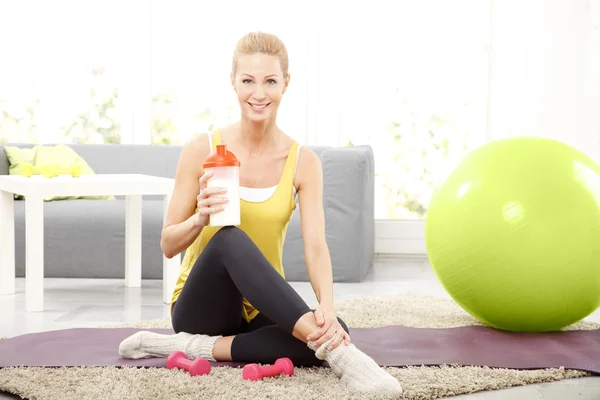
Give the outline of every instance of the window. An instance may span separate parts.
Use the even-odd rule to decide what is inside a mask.
[[[235,42],[248,31],[259,30],[276,33],[288,47],[292,80],[278,115],[281,128],[305,145],[372,145],[376,162],[376,217],[394,252],[400,238],[422,242],[423,224],[433,190],[468,151],[489,140],[514,135],[530,134],[558,138],[600,159],[597,111],[600,104],[599,0],[584,2],[494,2],[487,0],[370,1],[364,4],[319,1],[317,8],[298,2],[262,1],[259,5],[238,0],[204,2],[147,0],[78,2],[74,0],[36,1],[34,13],[30,2],[5,2],[0,19],[0,35],[4,38],[0,68],[0,142],[53,143],[126,143],[178,145],[197,132],[206,132],[239,118],[237,101],[228,79]]]
[[[343,18],[337,18],[335,25],[324,23],[336,16],[337,9],[324,9],[320,14],[321,22],[314,25],[318,48],[312,54],[318,64],[316,96],[318,102],[314,141],[321,144],[336,145],[372,145],[375,154],[376,166],[376,219],[424,219],[433,189],[465,154],[486,139],[486,109],[487,101],[490,17],[489,2],[475,0],[465,0],[449,2],[428,0],[419,2],[374,2],[368,7],[345,8]]]
[[[4,4],[0,26],[0,36],[4,38],[0,68],[0,143],[13,142],[44,143],[119,143],[121,139],[121,127],[127,117],[123,110],[129,52],[131,44],[127,31],[131,13],[118,1],[87,2],[67,1],[46,2],[12,2]]]

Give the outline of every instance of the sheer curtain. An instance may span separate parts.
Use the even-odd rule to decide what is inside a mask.
[[[0,71],[0,142],[28,142],[47,143],[60,142],[119,143],[121,139],[121,128],[129,118],[124,98],[129,78],[130,53],[132,42],[129,30],[134,14],[128,12],[119,2],[114,0],[81,2],[81,1],[56,0],[51,2],[37,1],[2,2],[0,17],[0,36],[2,40]]]
[[[329,2],[321,7],[309,29],[309,61],[315,65],[309,73],[308,137],[311,143],[326,145],[371,145],[376,158],[376,218],[380,220],[421,220],[425,218],[430,197],[436,185],[466,152],[485,141],[486,135],[490,37],[490,2],[478,0],[443,1],[437,0],[417,1],[372,1],[367,5],[348,5],[342,9]]]
[[[279,2],[271,0],[255,3],[232,0],[217,2],[146,0],[87,2],[58,0],[50,2],[37,1],[3,2],[0,29],[4,44],[0,66],[0,142],[51,142],[180,144],[196,132],[205,132],[239,117],[239,109],[229,81],[232,53],[237,40],[247,32],[258,30],[275,33],[286,43],[290,56],[291,84],[280,109],[279,124],[292,136],[306,145],[372,145],[376,159],[376,211],[379,251],[424,254],[423,225],[431,193],[467,152],[490,140],[517,135],[539,135],[564,141],[600,160],[600,0],[448,0],[344,2]]]

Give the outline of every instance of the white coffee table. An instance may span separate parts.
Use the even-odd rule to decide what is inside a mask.
[[[173,179],[137,174],[98,174],[94,175],[83,175],[77,178],[66,175],[50,178],[45,178],[38,175],[27,178],[19,176],[0,176],[0,294],[15,294],[15,237],[14,194],[25,195],[26,263],[26,311],[43,311],[44,293],[44,231],[43,198],[51,196],[79,196],[122,195],[126,196],[126,228],[125,287],[141,287],[142,237],[142,195],[164,195],[164,220],[166,216],[174,184]],[[179,273],[180,255],[169,259],[163,256],[163,301],[169,305],[171,297]]]

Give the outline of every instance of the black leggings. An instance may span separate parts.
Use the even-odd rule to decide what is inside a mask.
[[[211,239],[196,261],[173,308],[172,321],[174,331],[195,334],[234,336],[231,351],[232,361],[272,364],[280,357],[289,357],[298,366],[317,366],[323,363],[306,344],[292,335],[293,328],[300,317],[312,311],[289,284],[272,266],[245,232],[235,227],[223,227]],[[244,297],[260,312],[249,324],[242,317],[243,301]],[[338,318],[344,330],[348,332],[346,324]]]

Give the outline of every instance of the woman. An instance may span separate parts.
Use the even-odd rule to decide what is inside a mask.
[[[177,168],[174,191],[162,235],[161,248],[169,258],[187,249],[172,300],[171,314],[175,335],[161,335],[149,332],[139,332],[123,341],[120,346],[120,355],[125,358],[164,357],[176,350],[184,351],[190,359],[201,357],[213,361],[233,361],[271,364],[281,357],[290,357],[296,366],[322,365],[325,360],[343,383],[354,389],[377,394],[401,394],[400,383],[351,343],[347,326],[335,315],[332,288],[332,268],[325,237],[324,212],[322,206],[322,169],[318,158],[310,149],[303,147],[279,129],[276,122],[277,110],[290,81],[286,47],[276,36],[262,33],[250,33],[238,42],[233,58],[231,80],[241,108],[241,120],[210,135],[200,135],[184,145]],[[202,171],[202,162],[218,144],[224,144],[240,161],[241,226],[237,227],[213,228],[209,226],[209,216],[222,210],[227,198],[219,188],[206,188],[211,175]],[[296,205],[297,195],[301,209],[301,223],[308,274],[319,305],[314,313],[286,281],[282,264],[282,250],[287,227]]]

